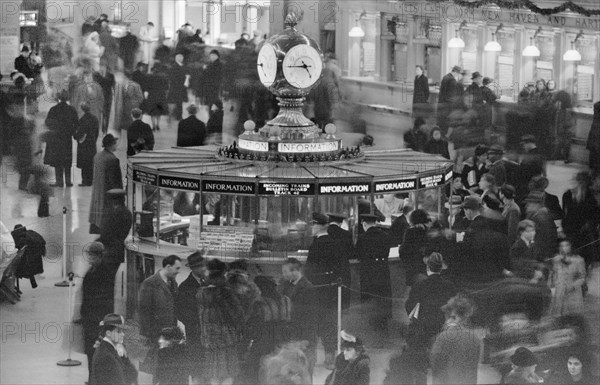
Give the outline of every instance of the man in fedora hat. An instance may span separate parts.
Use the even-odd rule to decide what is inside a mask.
[[[427,278],[414,284],[405,305],[406,314],[411,314],[418,304],[418,316],[414,318],[409,326],[407,340],[409,347],[408,353],[413,360],[414,375],[417,383],[426,383],[428,364],[427,352],[431,345],[431,339],[440,332],[445,320],[444,315],[440,308],[458,293],[454,284],[444,278],[440,275],[447,267],[441,254],[434,252],[423,258],[423,262],[426,266]]]
[[[458,82],[462,77],[462,68],[455,65],[449,74],[445,75],[442,79],[439,92],[438,103],[437,125],[446,133],[448,126],[448,115],[456,108],[462,105],[462,95],[463,91]]]
[[[392,315],[391,284],[388,256],[391,248],[397,245],[394,239],[385,231],[377,226],[378,216],[371,214],[364,214],[359,217],[365,233],[359,234],[356,246],[356,251],[360,264],[360,279],[361,301],[373,304],[374,309],[369,321],[373,330],[377,333],[376,345],[382,346],[388,335],[388,322]]]
[[[127,356],[123,343],[125,332],[125,321],[123,316],[111,313],[106,315],[100,323],[100,342],[93,356],[92,368],[92,372],[90,376],[90,385],[130,385],[137,382],[138,372]]]
[[[525,200],[526,219],[532,220],[536,226],[536,233],[534,242],[538,244],[543,259],[548,259],[553,257],[556,251],[558,235],[556,226],[549,211],[544,205],[544,193],[539,191],[531,191]]]
[[[512,369],[505,377],[503,383],[506,384],[529,384],[542,383],[545,381],[534,372],[538,363],[537,359],[533,353],[528,349],[520,346],[510,358]]]
[[[188,355],[190,359],[190,363],[198,362],[201,358],[201,353],[200,328],[198,314],[198,308],[196,295],[201,287],[207,286],[208,271],[207,266],[207,261],[204,257],[202,251],[197,251],[188,256],[186,265],[191,271],[188,277],[179,285],[175,303],[176,318],[184,324],[186,333],[186,339],[188,347]],[[192,377],[198,377],[202,374],[194,370],[194,365],[189,365]]]
[[[521,218],[521,210],[517,203],[515,202],[516,190],[511,184],[504,184],[499,191],[499,197],[503,204],[503,208],[502,215],[506,222],[508,243],[510,245],[514,244],[518,237],[518,224]]]
[[[111,134],[107,134],[102,140],[103,151],[98,152],[94,157],[93,183],[89,217],[90,229],[90,234],[100,234],[103,215],[106,209],[106,192],[112,189],[123,189],[123,185],[119,159],[113,154],[117,149],[118,140]]]
[[[481,84],[482,80],[482,75],[477,71],[473,73],[471,78],[472,82],[467,88],[466,91],[467,94],[472,96],[472,104],[474,108],[476,108],[477,112],[479,113],[482,106],[483,106],[484,102],[482,88]]]

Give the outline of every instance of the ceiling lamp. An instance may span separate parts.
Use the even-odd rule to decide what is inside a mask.
[[[348,36],[351,37],[357,38],[361,38],[365,36],[365,32],[364,31],[360,26],[359,24],[360,20],[366,16],[366,11],[363,11],[355,21],[355,26],[349,31]]]
[[[582,59],[581,55],[575,48],[575,44],[579,38],[584,34],[581,30],[576,36],[574,40],[571,43],[571,49],[565,52],[563,56],[563,60],[566,61],[579,61]]]
[[[498,52],[502,50],[501,46],[496,40],[496,36],[497,32],[503,28],[503,24],[500,24],[494,33],[492,33],[492,40],[488,41],[483,49],[488,52]]]
[[[448,42],[448,48],[464,48],[465,44],[464,40],[459,37],[459,33],[462,28],[466,25],[466,21],[463,21],[457,30],[455,30],[455,37],[451,38]]]
[[[534,36],[530,38],[530,45],[526,46],[522,52],[523,57],[539,57],[541,54],[539,49],[535,46],[534,41],[535,37],[541,32],[542,28],[540,26],[536,32],[535,32]]]

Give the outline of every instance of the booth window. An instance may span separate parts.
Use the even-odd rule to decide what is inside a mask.
[[[362,39],[360,57],[360,76],[365,77],[374,77],[378,75],[377,62],[378,64],[377,55],[377,42],[379,38],[377,18],[372,15],[368,15],[360,20],[361,26],[365,33],[365,35]]]
[[[515,64],[515,32],[508,30],[502,30],[497,32],[496,37],[498,42],[501,46],[501,51],[497,53],[495,75],[495,79],[498,79],[499,86],[501,93],[501,97],[513,99],[518,90],[515,90],[515,82],[514,78]]]
[[[552,79],[556,81],[554,69],[555,51],[555,39],[553,34],[540,34],[534,38],[536,45],[540,51],[540,56],[535,59],[534,79],[543,79],[546,81]]]
[[[578,39],[575,45],[578,52],[580,52],[582,59],[576,63],[574,70],[573,95],[577,106],[591,108],[593,104],[594,87],[594,83],[596,75],[594,71],[598,54],[595,38],[591,37],[583,37]]]
[[[461,50],[461,65],[463,69],[469,73],[472,73],[476,71],[479,71],[477,63],[478,34],[478,30],[474,28],[462,28],[459,33],[461,37],[465,43],[465,47]],[[470,79],[464,79],[465,81]]]

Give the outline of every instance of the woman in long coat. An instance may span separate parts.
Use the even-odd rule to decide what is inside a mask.
[[[79,120],[79,123],[77,131],[74,136],[78,143],[77,150],[77,167],[81,169],[82,179],[80,186],[91,186],[93,182],[93,160],[96,153],[96,143],[98,136],[99,123],[98,118],[90,113],[90,107],[88,103],[83,102],[80,107],[84,114]]]
[[[51,108],[48,113],[45,123],[49,130],[46,139],[47,145],[44,159],[44,163],[55,168],[56,183],[54,187],[62,187],[66,184],[67,188],[72,185],[71,176],[72,150],[72,137],[76,131],[78,123],[78,116],[75,108],[67,104],[68,96],[68,91],[62,91],[59,95],[59,103]]]
[[[202,368],[201,372],[209,379],[211,384],[232,384],[239,372],[240,366],[238,355],[244,321],[244,313],[238,297],[234,293],[227,285],[224,275],[226,268],[226,264],[218,260],[210,260],[208,264],[209,275],[208,286],[201,288],[196,295],[198,308],[201,342],[204,353],[202,361],[198,363]]]
[[[557,316],[571,314],[583,314],[583,295],[582,288],[586,279],[586,272],[583,258],[577,255],[572,254],[570,241],[566,240],[562,240],[559,247],[560,253],[553,258],[552,284],[555,290],[552,299],[550,311],[552,315]]]
[[[156,64],[153,68],[151,73],[147,78],[147,87],[148,95],[145,104],[145,112],[151,116],[152,124],[152,129],[157,131],[160,130],[159,124],[161,116],[168,114],[167,98],[167,94],[169,87],[169,80],[164,66],[160,64]]]

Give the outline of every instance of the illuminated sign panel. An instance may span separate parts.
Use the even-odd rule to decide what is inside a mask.
[[[415,190],[417,182],[416,179],[407,179],[405,180],[397,180],[381,182],[376,182],[374,185],[374,193],[383,192],[391,192],[408,191]]]
[[[319,185],[319,193],[323,195],[351,194],[366,194],[370,193],[371,189],[369,183],[327,183]]]
[[[202,191],[205,192],[226,193],[245,194],[251,195],[255,194],[255,184],[250,182],[227,182],[215,181],[203,180],[202,183]]]
[[[311,183],[259,183],[259,194],[262,195],[314,195],[315,191],[315,185]]]

